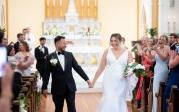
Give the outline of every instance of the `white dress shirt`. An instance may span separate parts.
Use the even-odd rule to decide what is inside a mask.
[[[44,54],[45,51],[44,46],[39,45],[41,46],[39,48]]]
[[[56,54],[57,52],[57,55],[58,59],[61,65],[63,70],[65,70],[65,59],[64,55],[60,54],[59,56],[57,51]]]

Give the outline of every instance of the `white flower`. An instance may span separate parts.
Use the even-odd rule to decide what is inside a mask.
[[[51,59],[50,62],[52,65],[56,65],[58,61],[57,59]]]
[[[127,73],[129,75],[133,74],[133,69],[129,69]]]
[[[145,70],[145,67],[140,64],[137,64],[137,66],[135,66],[135,69],[141,69]]]

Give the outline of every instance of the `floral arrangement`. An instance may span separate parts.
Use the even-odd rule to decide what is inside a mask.
[[[139,76],[145,77],[147,75],[145,69],[146,68],[142,65],[138,63],[134,62],[135,63],[129,63],[126,67],[124,73],[125,77],[129,76],[134,73],[137,77],[141,77]]]
[[[157,35],[157,28],[149,28],[151,29],[147,29],[148,34],[152,37],[150,38],[155,38],[153,37]]]

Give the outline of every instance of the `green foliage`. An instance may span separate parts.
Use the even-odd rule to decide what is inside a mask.
[[[152,37],[150,38],[154,38],[154,36],[156,36],[158,32],[157,33],[157,28],[149,28],[151,29],[147,29],[148,34]]]

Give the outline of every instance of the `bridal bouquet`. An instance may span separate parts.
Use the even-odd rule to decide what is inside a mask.
[[[145,67],[144,66],[140,64],[135,62],[136,63],[129,63],[126,67],[124,73],[125,77],[132,75],[133,73],[138,77],[142,76],[146,76],[146,75]]]

